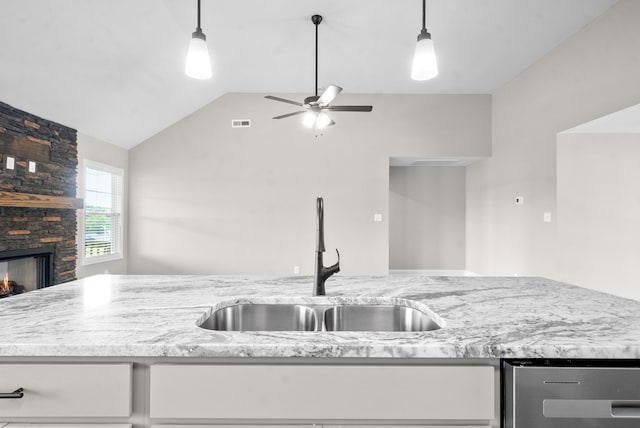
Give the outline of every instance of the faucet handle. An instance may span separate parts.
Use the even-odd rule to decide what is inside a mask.
[[[337,258],[337,262],[328,268],[328,269],[332,271],[332,273],[336,273],[340,271],[340,255],[338,250],[336,247]]]

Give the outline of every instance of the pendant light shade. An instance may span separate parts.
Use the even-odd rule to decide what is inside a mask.
[[[413,62],[411,76],[414,80],[422,81],[432,79],[438,75],[438,69],[434,46],[431,38],[431,34],[426,30],[426,24],[425,20],[426,14],[426,7],[425,0],[423,0],[423,26],[421,31],[417,38],[417,42]]]
[[[197,3],[198,20],[196,30],[192,35],[186,60],[185,73],[190,77],[197,79],[210,79],[212,76],[210,59],[205,35],[200,26],[200,0],[198,0]]]

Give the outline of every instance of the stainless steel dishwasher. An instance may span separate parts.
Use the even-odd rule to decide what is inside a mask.
[[[640,428],[640,361],[620,360],[550,360],[543,359],[530,360],[502,360],[502,428],[509,428],[615,428]]]

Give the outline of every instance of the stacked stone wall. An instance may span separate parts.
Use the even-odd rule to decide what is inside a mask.
[[[15,192],[33,195],[76,197],[76,191],[78,159],[76,130],[33,115],[0,102],[0,204],[3,192]],[[53,283],[57,284],[76,279],[77,248],[76,241],[77,222],[76,217],[76,210],[57,208],[29,208],[9,206],[0,206],[0,246],[0,251],[49,247],[54,247],[54,262]],[[7,164],[7,157],[13,158],[14,169],[10,169]],[[35,172],[29,171],[29,162],[35,162]]]

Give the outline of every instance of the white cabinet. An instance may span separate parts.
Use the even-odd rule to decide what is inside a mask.
[[[113,418],[130,416],[132,403],[132,363],[124,364],[0,364],[0,393],[11,393],[19,388],[23,389],[23,396],[19,398],[0,399],[0,424],[6,418],[33,418],[106,417]],[[23,425],[9,424],[9,428],[17,428]]]
[[[252,361],[228,359],[219,362],[215,359],[134,359],[124,362],[86,358],[77,360],[69,358],[63,361],[0,362],[0,393],[9,393],[21,387],[25,395],[19,399],[0,399],[0,428],[155,428],[406,428],[462,428],[498,427],[497,362],[473,360],[466,363],[445,360],[417,362],[408,360],[367,361],[323,360],[314,363],[276,359]]]
[[[495,372],[492,366],[456,366],[330,365],[209,365],[158,364],[150,367],[150,417],[155,420],[162,419],[260,420],[266,423],[270,420],[311,421],[315,423],[338,421],[394,421],[412,423],[423,421],[470,421],[488,424],[495,416]]]

